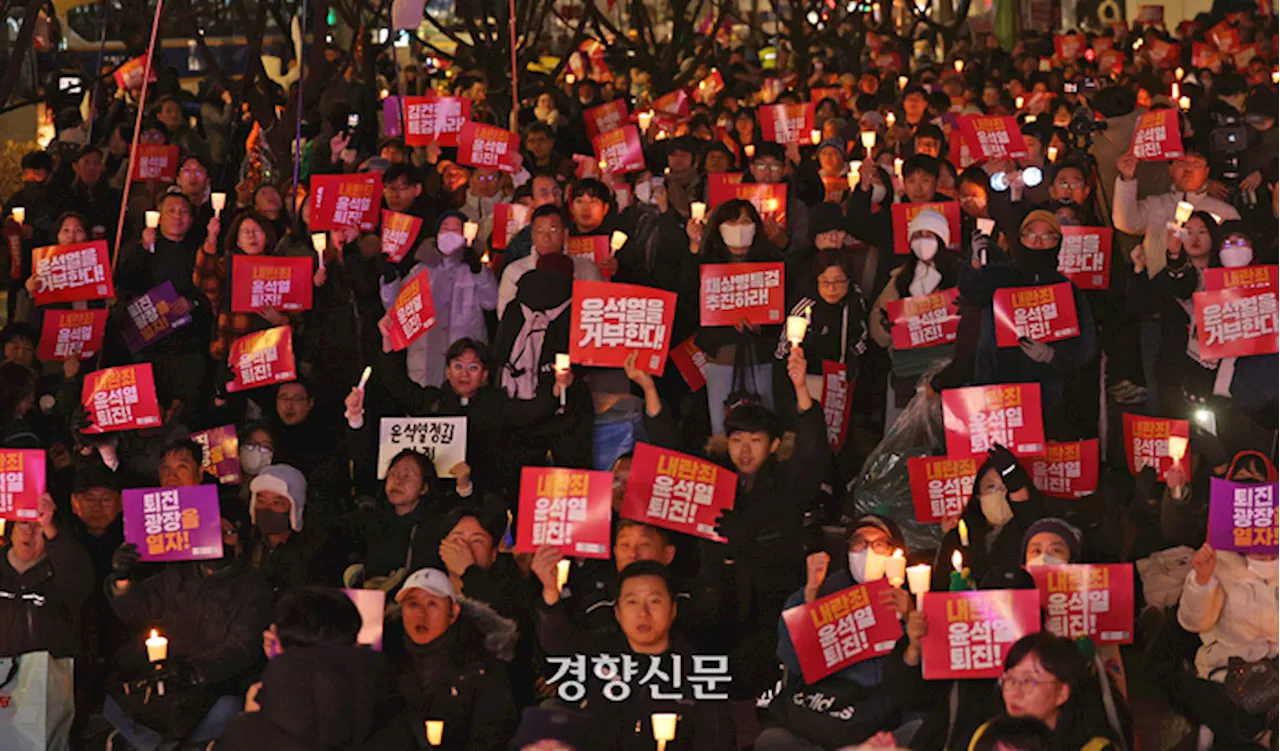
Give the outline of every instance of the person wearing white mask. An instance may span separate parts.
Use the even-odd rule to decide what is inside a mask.
[[[1023,536],[1024,566],[1040,566],[1063,565],[1078,562],[1084,535],[1079,529],[1062,519],[1054,517],[1047,517],[1034,522]]]
[[[268,428],[266,423],[256,423],[246,427],[241,438],[238,449],[241,472],[245,477],[244,484],[247,488],[250,480],[258,475],[264,469],[272,464],[274,457],[274,439]]]

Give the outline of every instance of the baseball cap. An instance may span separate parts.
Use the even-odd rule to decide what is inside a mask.
[[[448,575],[438,569],[424,568],[416,571],[408,577],[400,590],[396,595],[395,601],[400,602],[409,589],[421,589],[433,595],[458,600],[458,595],[449,579]]]

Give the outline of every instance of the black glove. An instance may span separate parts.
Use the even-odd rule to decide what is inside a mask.
[[[985,265],[991,262],[991,250],[996,244],[990,236],[986,235],[976,228],[971,234],[970,239],[970,247],[972,256],[980,259],[981,265]]]
[[[744,543],[749,535],[749,530],[741,514],[736,512],[732,509],[725,509],[716,520],[715,532],[726,541],[725,559],[736,559]]]
[[[1028,488],[1031,484],[1030,477],[1014,455],[1006,447],[996,443],[988,452],[988,460],[996,471],[1000,474],[1009,494]]]
[[[399,272],[398,266],[394,263],[385,255],[379,255],[377,268],[381,283],[388,284],[394,281],[397,277]]]
[[[125,542],[114,551],[111,559],[112,571],[111,575],[113,580],[118,581],[127,580],[131,578],[133,570],[140,559],[140,554],[136,544]]]

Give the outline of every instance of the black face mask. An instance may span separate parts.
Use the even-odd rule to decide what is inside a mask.
[[[1018,267],[1029,272],[1040,275],[1056,272],[1058,267],[1058,248],[1030,249],[1020,246],[1015,262]]]
[[[280,535],[290,530],[290,513],[271,510],[255,510],[256,525],[265,535]]]

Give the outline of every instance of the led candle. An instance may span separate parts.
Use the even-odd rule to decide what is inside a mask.
[[[803,316],[788,316],[786,320],[786,339],[794,346],[798,346],[805,338],[809,324],[809,320]]]
[[[15,206],[11,208],[11,214],[15,222],[19,224],[24,224],[25,218],[25,207],[21,206]],[[156,213],[157,215],[157,224],[158,222],[158,212],[147,212],[147,214]]]
[[[665,751],[666,744],[675,739],[678,715],[674,713],[652,713],[651,718],[651,724],[658,751]]]
[[[1171,98],[1176,101],[1180,99],[1180,87],[1178,83],[1174,82],[1171,87]]]
[[[862,131],[860,135],[861,143],[864,149],[869,150],[874,147],[876,140],[876,134],[874,130],[867,131]]]
[[[969,533],[967,523],[961,518],[957,527],[959,539],[962,546],[969,547]]]
[[[324,265],[324,252],[327,246],[327,234],[323,232],[312,233],[311,239],[314,248],[319,260],[319,264],[323,269]]]
[[[821,141],[821,131],[817,129],[812,129],[810,135],[810,139],[813,145],[818,145]]]
[[[373,370],[372,366],[366,366],[363,372],[357,387],[359,390],[364,391],[366,387],[367,383],[371,376]]]
[[[610,246],[613,252],[616,253],[625,245],[628,239],[628,235],[622,231],[616,230],[612,232],[610,239]]]
[[[160,219],[160,211],[146,211],[144,219],[146,228],[154,229],[158,227]]]
[[[903,170],[904,160],[900,157],[894,158],[894,173],[898,179],[902,179],[903,175]]]
[[[690,205],[690,212],[691,218],[697,221],[702,221],[705,217],[707,206],[704,202],[692,202]]]
[[[1184,68],[1178,66],[1175,70],[1175,79],[1179,82],[1183,80],[1184,76]]]
[[[909,82],[909,77],[905,75],[900,75],[898,78],[898,83],[899,89],[905,89]]]
[[[885,116],[886,124],[890,127],[894,127],[896,123],[896,117],[895,113],[891,111],[886,113]]]
[[[576,82],[576,76],[571,73],[566,75],[565,79],[567,83],[571,85]]]
[[[225,207],[226,203],[226,193],[222,192],[215,192],[210,195],[211,206],[215,212],[215,216],[220,216],[221,212]]]
[[[440,746],[442,742],[444,723],[442,720],[425,720],[425,733],[427,742],[434,747]]]
[[[1191,203],[1184,201],[1179,201],[1176,206],[1175,211],[1175,220],[1179,228],[1187,222],[1193,213],[1195,208]]]
[[[1179,97],[1178,102],[1179,108],[1185,111],[1190,109],[1191,101],[1189,97],[1184,95],[1184,96]]]
[[[906,569],[907,580],[909,591],[917,597],[917,609],[922,609],[923,595],[929,592],[931,587],[931,566],[927,564],[917,564]]]
[[[479,227],[479,223],[469,221],[464,223],[463,231],[464,237],[468,245],[471,245],[478,235]]]
[[[848,182],[851,190],[855,189],[858,185],[860,181],[860,173],[862,162],[861,160],[854,160],[849,163]]]
[[[1047,157],[1048,161],[1052,163],[1056,162],[1059,152],[1058,147],[1054,146],[1049,146],[1047,150]]]
[[[169,640],[165,637],[160,635],[156,629],[152,629],[149,636],[145,641],[146,648],[149,661],[153,663],[163,662],[167,657],[167,652]]]
[[[564,558],[557,563],[556,579],[557,583],[557,589],[563,591],[567,584],[570,572],[571,564],[569,558]]]
[[[744,146],[744,151],[748,159],[753,159],[755,154],[755,146],[752,144],[748,144]]]
[[[1020,111],[1024,106],[1025,102],[1025,98],[1020,95],[1015,98],[1015,107]]]
[[[638,113],[637,118],[639,127],[642,133],[646,133],[650,125],[653,115],[652,111],[645,111]]]
[[[906,573],[906,559],[901,549],[895,549],[893,553],[885,562],[885,575],[891,586],[899,588],[904,584]]]
[[[965,65],[964,60],[958,59],[953,62],[954,69],[956,73],[962,73],[964,69]]]

